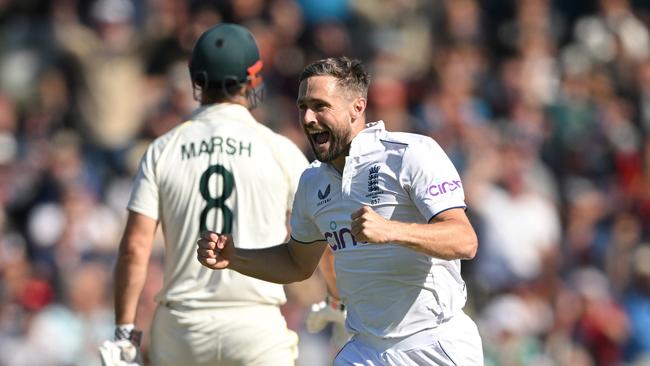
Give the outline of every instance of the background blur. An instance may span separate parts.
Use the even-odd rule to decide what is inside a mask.
[[[157,0],[0,0],[0,365],[98,365],[97,345],[113,336],[112,269],[125,217],[131,180],[145,145],[180,122],[194,108],[187,67],[188,55],[199,33],[220,21],[238,22],[250,28],[259,42],[265,64],[266,100],[254,113],[260,121],[295,141],[313,160],[298,122],[295,104],[298,74],[307,63],[326,56],[347,55],[363,59],[373,76],[369,98],[369,120],[383,119],[388,129],[431,135],[442,145],[462,175],[470,214],[481,243],[476,259],[462,265],[470,293],[466,310],[478,322],[484,341],[486,365],[650,365],[650,2],[625,0],[241,0],[205,1]],[[302,325],[310,303],[321,299],[322,291],[291,287],[285,311],[290,326],[301,333],[300,365],[328,365],[331,357],[327,332],[309,336]],[[159,242],[139,312],[138,326],[148,330],[155,293],[161,285]]]

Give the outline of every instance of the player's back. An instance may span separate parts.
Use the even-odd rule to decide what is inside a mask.
[[[287,235],[286,218],[300,172],[308,164],[299,149],[288,140],[256,122],[244,107],[233,104],[219,104],[201,108],[191,116],[191,120],[174,129],[154,142],[148,151],[143,164],[150,164],[150,172],[157,188],[159,217],[162,224],[165,238],[165,283],[159,297],[167,301],[180,301],[191,307],[233,306],[253,302],[282,303],[285,297],[281,286],[257,280],[229,270],[213,271],[201,266],[195,258],[195,243],[201,229],[232,234],[238,247],[262,247],[275,245],[284,241]]]

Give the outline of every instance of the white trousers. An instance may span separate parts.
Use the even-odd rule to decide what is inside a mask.
[[[483,358],[482,343],[476,324],[465,313],[460,312],[443,324],[434,329],[423,331],[403,339],[394,339],[388,340],[359,336],[355,336],[343,347],[334,360],[334,366],[423,366],[428,365],[451,366],[483,366]]]
[[[191,310],[167,305],[158,305],[152,322],[150,356],[152,366],[287,366],[294,365],[298,354],[298,338],[295,332],[288,329],[285,320],[277,306],[266,305],[198,310]]]

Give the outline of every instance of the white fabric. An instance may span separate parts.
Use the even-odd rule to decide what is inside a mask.
[[[198,109],[189,120],[154,141],[143,155],[128,206],[129,210],[148,216],[161,222],[165,240],[163,287],[156,297],[159,304],[152,327],[150,353],[153,365],[213,365],[220,364],[265,365],[292,364],[296,357],[296,335],[287,330],[278,306],[286,301],[283,286],[248,277],[231,270],[214,271],[203,267],[196,259],[196,243],[203,222],[206,229],[223,232],[230,212],[232,219],[231,232],[238,247],[259,248],[275,245],[287,239],[286,214],[290,209],[301,172],[309,163],[295,144],[255,121],[249,111],[242,106],[231,104],[219,104]],[[169,306],[178,309],[173,316],[169,314]],[[225,313],[232,317],[219,323]]]
[[[369,339],[359,336],[354,338],[343,347],[334,360],[334,366],[435,366],[483,366],[483,360],[481,339],[475,324],[465,313],[461,312],[437,328],[420,332],[404,339],[389,339],[385,340]]]
[[[308,243],[325,239],[334,253],[338,291],[347,309],[347,327],[352,332],[382,338],[404,337],[436,326],[462,309],[466,300],[465,285],[460,275],[460,260],[448,261],[431,257],[396,244],[375,245],[357,242],[350,232],[350,215],[364,205],[368,205],[385,218],[405,222],[426,223],[437,214],[447,209],[465,206],[462,184],[455,168],[438,144],[431,138],[415,134],[387,132],[382,121],[370,125],[354,138],[342,176],[331,165],[315,162],[303,173],[294,203],[292,219],[292,237],[299,242]]]
[[[140,366],[143,364],[139,350],[134,344],[127,340],[110,341],[106,340],[99,348],[100,356],[103,366]]]
[[[253,305],[248,307],[240,307],[222,308],[217,311],[206,309],[201,310],[159,306],[154,315],[151,337],[152,344],[150,353],[152,366],[273,366],[294,365],[298,352],[298,337],[296,333],[288,329],[284,318],[277,306],[265,305]]]
[[[305,321],[307,331],[311,333],[317,333],[321,331],[330,323],[332,327],[332,333],[330,340],[335,349],[339,349],[350,339],[351,335],[345,328],[346,316],[345,310],[334,309],[324,301],[320,302],[312,305]]]
[[[330,342],[332,346],[335,350],[339,350],[351,339],[351,335],[348,331],[344,323],[332,323]]]
[[[301,172],[309,164],[299,148],[287,139],[255,121],[247,109],[235,104],[220,104],[198,109],[188,121],[155,140],[143,156],[128,205],[128,209],[161,221],[165,239],[164,284],[157,297],[157,301],[171,301],[192,308],[215,308],[254,303],[281,304],[286,301],[282,286],[255,279],[230,270],[214,271],[201,266],[196,259],[195,244],[200,232],[201,215],[205,209],[207,229],[222,232],[224,223],[224,216],[220,208],[206,209],[209,200],[215,200],[209,205],[218,206],[217,198],[223,200],[225,185],[223,168],[232,174],[234,182],[232,193],[225,198],[225,205],[232,213],[232,234],[238,247],[248,248],[272,246],[285,241],[287,234],[286,219]],[[206,173],[210,167],[215,170],[210,174]],[[203,175],[203,195],[200,190]]]
[[[305,322],[306,324],[306,329],[311,333],[316,333],[321,331],[328,323],[337,323],[344,324],[346,316],[345,311],[341,311],[328,306],[324,300],[320,302],[312,305]]]

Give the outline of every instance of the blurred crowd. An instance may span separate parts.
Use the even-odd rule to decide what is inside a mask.
[[[223,20],[248,26],[258,40],[264,62],[265,100],[253,113],[263,123],[294,140],[310,159],[314,158],[299,126],[295,104],[299,73],[308,62],[327,56],[346,55],[364,60],[373,78],[369,95],[369,120],[383,120],[389,130],[416,132],[434,137],[453,160],[463,179],[469,215],[479,235],[479,253],[473,261],[463,262],[463,274],[470,290],[466,310],[478,322],[483,339],[487,366],[548,365],[650,365],[650,2],[627,0],[207,0],[0,0],[0,365],[99,365],[97,346],[113,335],[112,270],[124,221],[131,180],[146,144],[179,123],[195,106],[186,63],[195,39],[204,29]],[[300,365],[327,365],[331,355],[327,333],[312,336],[304,331],[304,318],[312,302],[320,300],[321,293],[289,287],[289,303],[283,308],[291,327],[301,333]],[[153,261],[138,315],[138,326],[147,330],[161,280],[160,262]],[[154,256],[163,255],[159,237]]]

